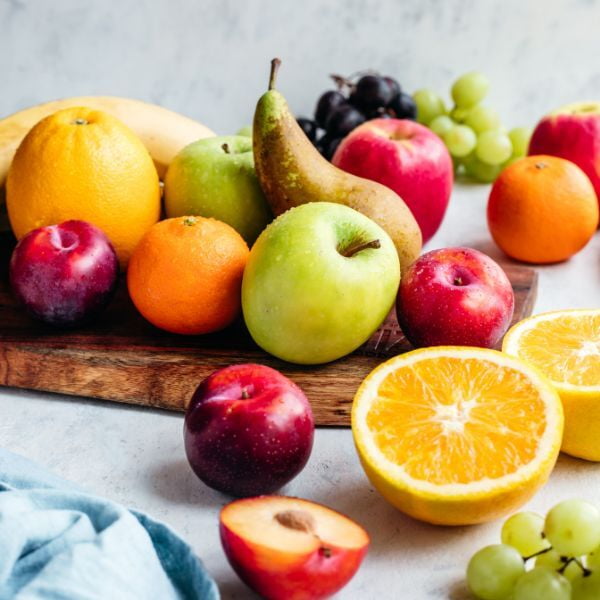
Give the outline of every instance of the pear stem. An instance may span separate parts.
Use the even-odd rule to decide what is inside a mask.
[[[273,58],[271,62],[271,68],[269,82],[268,90],[272,90],[275,89],[275,84],[278,70],[281,64],[281,60],[278,58]]]
[[[342,256],[350,258],[356,254],[366,249],[377,249],[381,247],[380,240],[377,239],[366,242],[362,242],[357,244],[353,244],[348,247],[344,249],[339,251]]]

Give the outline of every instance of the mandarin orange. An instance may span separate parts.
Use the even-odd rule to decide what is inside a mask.
[[[585,246],[597,229],[599,217],[598,204],[593,186],[583,171],[574,163],[558,157],[539,155],[519,159],[504,170],[493,185],[488,202],[487,213],[489,230],[498,246],[510,257],[530,263],[550,263],[566,260]]]
[[[178,334],[204,334],[224,328],[232,322],[240,312],[242,275],[249,253],[248,246],[241,236],[229,225],[211,218],[189,216],[168,219],[155,224],[144,236],[131,257],[127,274],[127,282],[130,295],[136,307],[145,318],[157,327]]]

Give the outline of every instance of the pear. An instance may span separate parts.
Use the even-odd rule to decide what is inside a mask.
[[[320,155],[297,123],[283,95],[274,88],[277,71],[281,61],[276,58],[272,60],[269,88],[258,101],[253,121],[253,147],[256,173],[267,200],[276,216],[295,206],[317,201],[327,201],[346,205],[360,212],[374,221],[386,231],[393,241],[399,256],[402,274],[420,254],[422,243],[421,231],[409,208],[394,191],[378,183],[347,173],[336,167]]]

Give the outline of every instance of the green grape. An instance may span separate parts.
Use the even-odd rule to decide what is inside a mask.
[[[452,156],[461,157],[467,156],[475,147],[477,142],[477,138],[474,132],[469,127],[462,125],[456,125],[443,135],[443,140]]]
[[[572,590],[571,600],[598,600],[600,597],[600,570],[597,570],[586,576],[582,572],[571,582]]]
[[[468,111],[465,120],[465,124],[472,128],[477,133],[481,133],[485,131],[498,129],[501,125],[501,123],[499,115],[495,109],[482,105],[476,105]]]
[[[475,553],[469,562],[467,569],[467,582],[470,589],[475,596],[482,600],[504,600],[512,591],[516,582],[525,570],[522,558],[516,549],[503,544],[497,544],[485,547]]]
[[[550,550],[538,556],[535,560],[535,566],[545,566],[557,571],[563,569],[566,563],[569,559],[566,557],[562,557],[554,550]],[[562,573],[567,579],[571,581],[580,574],[583,572],[581,568],[574,560],[569,562],[562,572]]]
[[[550,547],[549,542],[543,537],[544,519],[541,515],[531,512],[521,512],[513,515],[504,522],[501,532],[501,543],[510,545],[517,549],[523,557],[528,557]]]
[[[251,125],[247,125],[239,129],[235,135],[240,136],[248,137],[252,137],[252,127]]]
[[[513,157],[521,157],[527,154],[529,144],[532,133],[532,129],[528,127],[516,127],[507,132],[513,146]]]
[[[441,137],[455,125],[454,121],[449,117],[445,115],[439,115],[432,120],[429,124],[429,128],[436,134]]]
[[[566,578],[555,571],[547,567],[536,567],[525,573],[518,579],[514,588],[513,596],[513,600],[571,600],[571,584]]]
[[[468,109],[464,109],[455,107],[450,111],[451,118],[458,123],[464,123],[469,113]]]
[[[451,89],[451,95],[457,107],[464,108],[469,108],[481,102],[487,93],[489,86],[489,81],[486,76],[479,72],[474,71],[465,74],[458,78],[454,83]]]
[[[582,500],[573,499],[561,502],[552,508],[548,513],[545,520],[544,533],[553,547],[559,554],[567,556],[579,556],[590,553],[600,545],[600,512],[594,505]]]
[[[591,552],[587,554],[586,559],[586,566],[599,570],[600,570],[600,547],[598,547]]]
[[[478,159],[474,152],[465,158],[463,162],[466,173],[481,183],[490,183],[494,182],[502,170],[505,165],[494,165],[494,166],[484,163]]]
[[[447,113],[442,99],[434,91],[427,89],[420,89],[413,94],[413,98],[417,107],[417,118],[418,122],[427,125],[436,117]]]
[[[476,155],[481,161],[490,165],[499,165],[510,158],[512,153],[512,145],[509,136],[497,130],[486,131],[478,136],[476,148]]]

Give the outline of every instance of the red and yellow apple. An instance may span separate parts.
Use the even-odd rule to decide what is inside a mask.
[[[600,203],[600,102],[581,102],[565,106],[550,113],[537,124],[530,141],[528,155],[540,155],[545,154],[560,157],[571,161],[576,164],[584,171],[591,181]]]
[[[349,518],[322,505],[302,499],[279,496],[261,496],[232,502],[223,508],[220,515],[220,536],[225,553],[232,567],[246,584],[265,598],[272,600],[315,600],[328,597],[346,585],[358,569],[367,551],[369,543],[369,537],[365,530]]]
[[[442,140],[428,128],[413,121],[400,119],[373,119],[357,127],[341,142],[332,159],[333,164],[352,174],[381,183],[395,191],[406,203],[420,226],[424,243],[430,239],[438,229],[444,217],[453,185],[453,167],[452,160]]]
[[[274,369],[259,364],[239,364],[220,369],[202,381],[194,393],[186,411],[184,426],[184,439],[187,458],[196,475],[208,486],[234,496],[251,496],[273,492],[288,482],[303,469],[311,453],[314,431],[314,422],[310,404],[301,389],[289,379]]]
[[[505,333],[512,319],[514,307],[514,294],[510,282],[502,268],[488,256],[474,249],[463,247],[455,247],[431,251],[418,258],[404,274],[399,291],[397,305],[398,320],[407,339],[416,347],[443,345],[466,345],[493,348]]]

